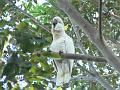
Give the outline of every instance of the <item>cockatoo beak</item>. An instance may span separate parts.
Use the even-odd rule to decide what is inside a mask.
[[[52,22],[53,26],[54,29],[55,27],[58,22],[55,18]]]

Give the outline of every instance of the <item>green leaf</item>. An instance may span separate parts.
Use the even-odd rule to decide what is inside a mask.
[[[33,73],[35,73],[37,69],[35,65],[32,65],[31,69],[29,71]]]
[[[0,20],[0,27],[2,27],[8,23],[6,20]]]
[[[27,89],[25,90],[35,90],[33,86],[31,84],[30,87]]]
[[[28,23],[26,22],[22,22],[16,26],[16,28],[22,30],[23,29],[27,29],[28,25]]]
[[[12,89],[13,90],[18,90],[19,89],[19,85],[17,84],[16,83]]]
[[[5,1],[4,0],[0,0],[0,15],[2,12],[3,8],[5,5]]]
[[[61,58],[61,57],[58,53],[50,52],[43,52],[40,54],[47,57],[56,58]]]

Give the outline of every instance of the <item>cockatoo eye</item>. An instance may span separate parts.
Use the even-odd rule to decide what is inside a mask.
[[[58,22],[55,18],[52,22],[54,29],[55,27]]]

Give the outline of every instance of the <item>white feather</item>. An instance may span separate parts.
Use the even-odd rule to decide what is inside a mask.
[[[64,53],[75,53],[74,43],[73,42],[72,38],[65,33],[64,28],[64,24],[61,18],[60,17],[57,17],[53,18],[53,21],[56,20],[59,22],[57,24],[54,29],[52,25],[52,27],[51,31],[53,36],[53,40],[51,45],[50,46],[50,50],[55,52],[59,52],[62,51]],[[65,83],[69,83],[71,76],[73,64],[74,60],[55,60],[55,64],[57,65],[55,65],[57,69],[56,85],[59,86]]]

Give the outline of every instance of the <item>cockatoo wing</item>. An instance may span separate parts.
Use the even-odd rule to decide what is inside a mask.
[[[58,86],[63,84],[64,83],[69,83],[69,81],[71,77],[72,69],[74,60],[56,60],[54,61],[57,72],[56,85]],[[58,52],[62,51],[64,53],[74,53],[75,52],[74,47],[73,41],[72,40],[69,36],[65,35],[65,37],[63,37],[55,41],[51,44],[50,49],[51,51]]]

